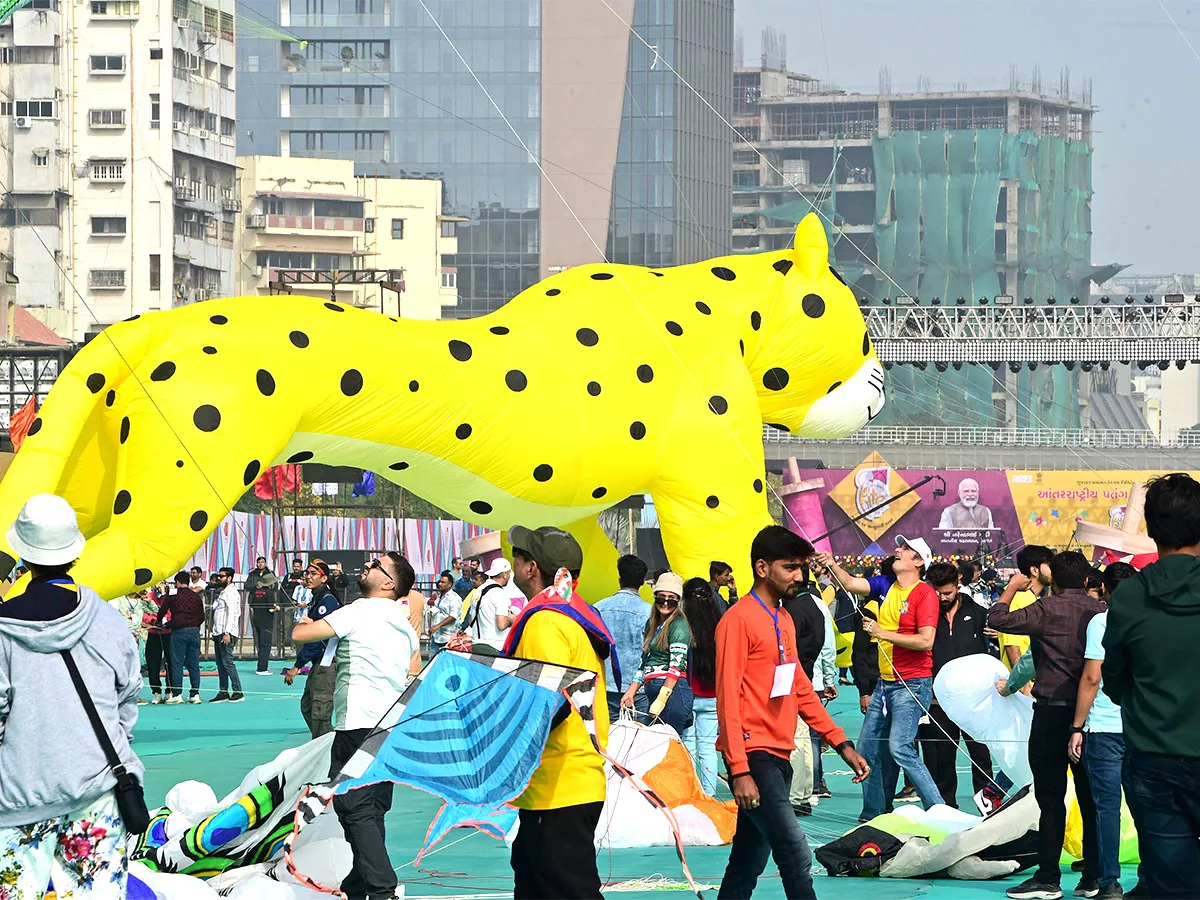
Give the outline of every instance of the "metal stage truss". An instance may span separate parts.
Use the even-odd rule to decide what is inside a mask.
[[[877,355],[884,364],[970,364],[1057,363],[1082,364],[1143,362],[1163,365],[1173,362],[1200,362],[1200,304],[1189,299],[1185,302],[1124,303],[1080,305],[944,306],[918,305],[870,306],[862,309]]]

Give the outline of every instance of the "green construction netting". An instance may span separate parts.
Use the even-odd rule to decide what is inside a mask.
[[[876,184],[875,236],[879,266],[895,283],[883,278],[877,282],[879,292],[924,298],[991,297],[1002,292],[996,266],[1005,256],[1004,232],[996,229],[1002,187],[1015,192],[1021,227],[1017,234],[1016,283],[1006,284],[1008,294],[1036,298],[1083,296],[1096,269],[1090,264],[1091,151],[1083,142],[1025,132],[1013,136],[994,129],[974,131],[902,132],[872,141]],[[896,366],[890,373],[892,401],[879,423],[963,425],[996,424],[992,400],[993,371],[979,365],[941,372]],[[1046,367],[1021,374],[1017,393],[1018,422],[1024,427],[1078,427],[1077,376],[1059,367]]]

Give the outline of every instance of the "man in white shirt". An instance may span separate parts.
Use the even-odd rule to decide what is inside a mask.
[[[508,631],[516,617],[512,596],[508,588],[512,575],[512,568],[507,560],[501,557],[493,562],[486,572],[487,580],[480,589],[475,604],[478,610],[468,614],[473,626],[468,630],[475,644],[483,644],[498,652],[503,648]]]
[[[437,592],[433,601],[433,614],[430,621],[430,652],[429,657],[431,661],[442,650],[455,634],[458,620],[462,610],[463,600],[452,588],[454,581],[453,573],[447,569],[441,573],[436,586]]]
[[[410,663],[420,653],[419,639],[400,601],[411,589],[416,577],[410,563],[399,553],[389,552],[371,561],[358,579],[362,596],[351,605],[336,609],[317,622],[302,618],[293,631],[293,640],[305,643],[329,639],[335,641],[336,679],[330,776],[337,775],[377,724],[385,727],[395,723],[389,719],[408,681]],[[335,797],[333,805],[353,854],[353,866],[339,888],[351,900],[382,900],[395,896],[397,878],[385,848],[384,818],[392,803],[393,783],[385,782],[348,791]]]
[[[222,567],[215,576],[220,592],[213,606],[212,633],[219,677],[219,692],[208,702],[242,702],[244,698],[239,674],[236,667],[234,653],[240,634],[241,595],[233,584],[234,570],[228,567]],[[232,695],[227,690],[231,685]]]

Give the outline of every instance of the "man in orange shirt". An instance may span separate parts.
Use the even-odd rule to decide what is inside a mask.
[[[866,762],[828,715],[798,661],[795,626],[781,602],[796,595],[808,579],[808,560],[814,551],[809,542],[781,526],[768,526],[756,536],[750,552],[755,579],[752,591],[738,600],[721,619],[717,629],[717,709],[719,732],[717,746],[725,759],[738,812],[737,828],[718,897],[729,900],[749,898],[770,856],[774,856],[788,899],[815,900],[811,872],[812,854],[789,800],[792,771],[789,758],[794,748],[798,716],[839,753],[855,773],[856,784],[870,774]]]

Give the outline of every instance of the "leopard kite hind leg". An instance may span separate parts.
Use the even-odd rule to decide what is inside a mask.
[[[618,551],[600,525],[597,514],[563,527],[575,537],[583,550],[584,560],[578,591],[582,597],[592,604],[615,594],[620,587],[617,572]]]

